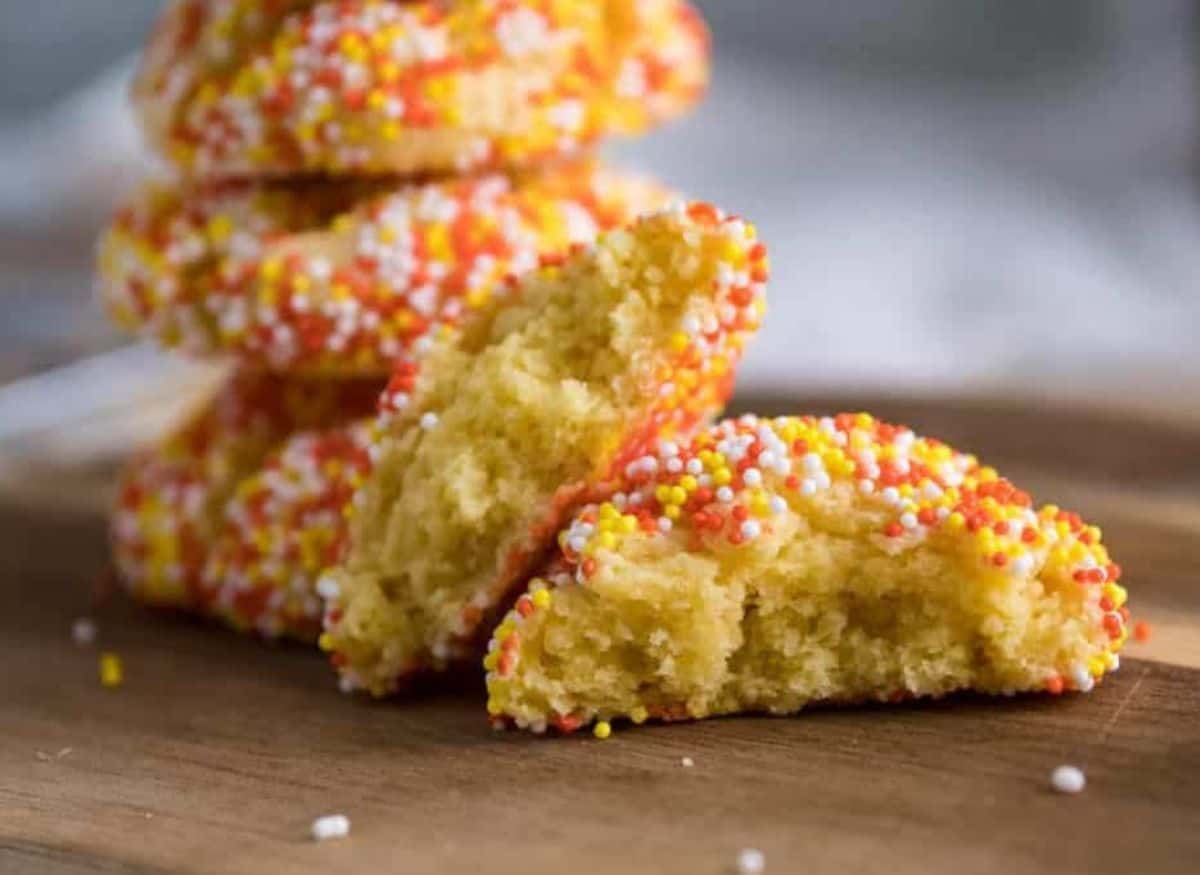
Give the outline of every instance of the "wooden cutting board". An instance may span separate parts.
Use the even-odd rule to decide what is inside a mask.
[[[114,597],[92,607],[90,591],[106,557],[94,487],[60,475],[37,471],[40,493],[57,495],[55,502],[31,502],[28,489],[0,505],[0,873],[351,873],[476,871],[514,873],[731,873],[740,848],[761,848],[769,873],[1196,873],[1200,852],[1200,428],[1113,415],[982,402],[894,402],[857,398],[753,402],[761,412],[869,409],[978,451],[1041,498],[1073,507],[1098,523],[1126,572],[1135,613],[1156,624],[1149,644],[1131,644],[1122,670],[1090,696],[989,701],[968,696],[898,707],[816,711],[788,719],[745,718],[620,730],[604,743],[585,736],[551,740],[491,732],[484,718],[479,678],[464,678],[455,688],[382,705],[340,696],[321,657],[300,647],[264,645],[194,621],[149,613]],[[317,845],[307,835],[313,817],[343,811],[354,824],[351,838]],[[1047,775],[1059,763],[1077,763],[1089,776],[1086,792],[1073,798],[1051,792]],[[127,677],[120,689],[104,690],[97,681],[97,650],[120,653]],[[71,644],[70,621],[88,612],[97,618],[101,639],[91,650]]]

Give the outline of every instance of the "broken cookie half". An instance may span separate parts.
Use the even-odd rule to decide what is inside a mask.
[[[406,677],[480,655],[492,625],[553,547],[555,535],[580,506],[611,493],[611,485],[657,438],[686,440],[721,412],[745,343],[759,326],[767,271],[766,254],[750,225],[704,204],[680,205],[601,236],[596,245],[524,277],[505,302],[457,331],[441,335],[418,371],[399,368],[383,405],[392,414],[371,450],[374,468],[354,502],[348,558],[320,584],[327,602],[322,646],[331,652],[345,687],[387,695]]]
[[[1086,691],[1117,666],[1129,623],[1119,567],[1110,561],[1099,530],[1053,505],[1035,509],[1029,496],[969,455],[861,413],[827,418],[742,418],[724,421],[685,443],[661,441],[631,463],[609,500],[588,505],[559,536],[559,555],[536,577],[494,634],[486,659],[490,713],[495,723],[542,731],[572,731],[593,722],[692,719],[739,712],[791,713],[817,702],[895,701],[967,690],[1006,695],[1022,691]]]

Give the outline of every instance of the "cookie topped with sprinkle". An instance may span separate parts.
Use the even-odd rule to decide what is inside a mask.
[[[422,175],[525,166],[580,149],[606,135],[637,133],[685,111],[702,97],[708,78],[708,35],[698,13],[683,0],[331,0],[182,0],[169,8],[151,40],[133,92],[148,136],[185,175],[208,178],[256,178],[321,174],[348,175]]]
[[[744,345],[760,324],[768,258],[751,225],[705,204],[679,205],[600,236],[597,243],[525,276],[499,305],[431,349],[417,373],[399,371],[384,401],[390,416],[377,447],[375,467],[355,501],[348,558],[322,585],[330,600],[322,645],[330,651],[346,685],[386,695],[414,671],[438,669],[479,651],[489,620],[541,557],[572,510],[598,493],[660,436],[683,440],[719,412],[728,397]]]
[[[115,563],[121,580],[138,600],[159,606],[213,614],[214,585],[204,569],[225,522],[226,506],[248,479],[254,477],[272,454],[298,435],[312,429],[338,429],[371,416],[382,388],[377,379],[335,381],[287,377],[243,371],[235,373],[178,428],[157,445],[134,455],[121,477],[110,532]]]
[[[606,500],[585,507],[559,535],[559,556],[538,576],[495,632],[486,662],[493,716],[526,727],[571,729],[593,721],[695,718],[739,711],[792,712],[813,701],[889,700],[972,689],[990,693],[1087,691],[1117,665],[1129,622],[1120,567],[1110,560],[1098,529],[1056,506],[1035,507],[1030,496],[966,453],[861,413],[828,417],[742,418],[724,421],[686,442],[661,441],[625,466],[619,487]]]
[[[363,181],[191,186],[148,184],[119,210],[99,245],[99,293],[116,324],[195,355],[236,354],[245,365],[293,373],[340,375],[387,374],[394,360],[415,348],[435,327],[456,323],[504,289],[508,277],[536,267],[542,258],[561,254],[672,200],[669,191],[641,177],[583,160],[512,178],[496,175],[409,185]]]

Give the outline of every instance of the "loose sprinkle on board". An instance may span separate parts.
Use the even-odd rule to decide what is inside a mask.
[[[120,687],[123,682],[123,666],[121,658],[116,653],[107,652],[100,654],[99,665],[99,675],[102,686],[110,689]]]
[[[1054,790],[1060,793],[1074,795],[1083,791],[1086,785],[1086,778],[1082,770],[1074,766],[1068,765],[1060,765],[1054,769],[1051,775],[1051,784]]]
[[[324,841],[329,839],[344,838],[348,836],[350,831],[350,821],[345,815],[339,814],[320,816],[313,821],[311,829],[312,835],[315,841]]]
[[[737,870],[740,875],[760,875],[765,869],[765,857],[762,851],[752,848],[746,848],[739,852],[737,859]]]
[[[94,622],[90,619],[86,617],[80,617],[73,622],[71,629],[71,634],[73,642],[80,647],[87,647],[94,643],[97,633],[97,628]]]

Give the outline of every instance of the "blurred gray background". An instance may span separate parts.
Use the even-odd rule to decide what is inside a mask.
[[[695,116],[646,140],[612,147],[613,156],[755,220],[772,249],[775,266],[770,318],[743,374],[747,387],[945,393],[1011,393],[1200,409],[1200,213],[1196,172],[1199,141],[1196,2],[867,0],[850,3],[783,0],[710,0],[702,3],[716,35],[716,68],[712,95]],[[0,382],[123,343],[106,328],[89,294],[91,242],[118,192],[147,167],[123,96],[133,57],[160,4],[151,0],[0,0]]]

